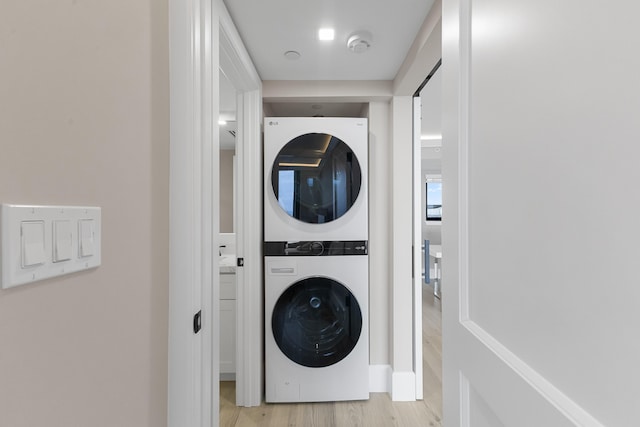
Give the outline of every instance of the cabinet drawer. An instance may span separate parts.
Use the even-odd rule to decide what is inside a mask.
[[[220,374],[226,374],[235,373],[236,369],[236,302],[232,300],[220,300]]]
[[[236,300],[236,274],[220,274],[220,300]]]

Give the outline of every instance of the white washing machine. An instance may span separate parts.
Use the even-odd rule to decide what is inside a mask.
[[[282,118],[264,118],[264,199],[265,241],[305,241],[368,240],[368,131],[367,118]]]
[[[317,242],[293,242],[271,247],[265,260],[265,376],[267,402],[310,402],[369,399],[368,266],[365,242]]]
[[[369,399],[368,275],[368,191],[367,184],[368,132],[366,119],[340,118],[265,118],[264,174],[265,300],[265,351],[266,401],[271,402],[308,402]]]

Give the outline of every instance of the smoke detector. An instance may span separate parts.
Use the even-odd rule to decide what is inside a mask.
[[[349,37],[347,42],[347,46],[349,50],[355,53],[363,53],[368,50],[372,43],[371,42],[372,37],[370,33],[366,31],[360,31],[355,33]]]
[[[300,58],[301,56],[301,55],[298,51],[290,50],[284,53],[285,58],[289,60],[296,60]]]

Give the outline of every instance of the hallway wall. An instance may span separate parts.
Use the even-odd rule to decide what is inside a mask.
[[[0,70],[0,203],[102,206],[102,266],[96,269],[0,291],[0,426],[32,426],[114,426],[159,427],[166,425],[168,274],[168,50],[167,1],[138,0],[39,2],[4,0],[0,17],[2,55]]]
[[[234,232],[234,196],[233,192],[234,188],[234,162],[235,150],[220,150],[220,232],[226,233],[230,233]]]

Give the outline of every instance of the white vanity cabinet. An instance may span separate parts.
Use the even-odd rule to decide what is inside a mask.
[[[236,373],[236,266],[237,262],[236,257],[236,237],[235,233],[220,233],[219,261],[220,299],[220,379],[227,381],[234,381]]]
[[[236,274],[224,273],[220,275],[220,380],[235,380],[236,364]]]

